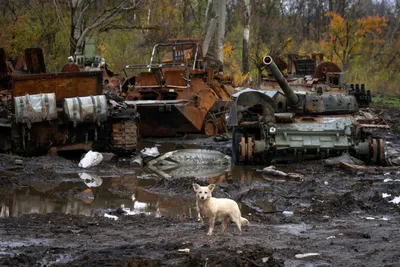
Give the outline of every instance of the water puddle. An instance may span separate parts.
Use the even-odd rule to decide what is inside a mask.
[[[131,169],[129,173],[117,175],[106,172],[100,172],[60,173],[60,182],[46,183],[37,183],[6,193],[0,191],[0,217],[15,217],[23,215],[36,213],[41,214],[56,212],[60,213],[90,216],[103,216],[107,213],[112,216],[139,214],[145,214],[158,217],[162,216],[170,218],[184,219],[197,217],[194,196],[182,196],[177,192],[173,194],[167,192],[163,195],[150,192],[148,188],[154,186],[160,178],[157,174],[140,169],[135,173]],[[233,166],[228,169],[216,169],[219,167],[212,167],[206,174],[202,173],[199,177],[207,179],[208,183],[249,183],[266,180],[261,173],[255,171],[256,166]],[[239,203],[244,214],[252,211],[246,205]],[[196,172],[190,172],[191,176],[196,177]],[[273,209],[272,205],[263,209]]]

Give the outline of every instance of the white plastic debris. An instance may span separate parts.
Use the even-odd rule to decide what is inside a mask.
[[[331,239],[335,239],[337,237],[333,236],[330,236],[326,238],[327,240]]]
[[[116,220],[118,220],[118,217],[114,215],[111,215],[106,213],[105,212],[104,217]]]
[[[386,198],[391,196],[391,194],[383,193],[382,194],[382,198]]]
[[[365,219],[370,220],[375,220],[375,218],[373,217],[365,217]]]
[[[150,148],[145,148],[139,152],[141,153],[143,157],[146,156],[155,157],[159,155],[160,154],[157,147],[154,147]]]
[[[389,200],[390,203],[399,204],[400,202],[400,196],[396,197],[390,201]]]
[[[80,161],[78,166],[84,168],[86,168],[98,165],[103,159],[103,158],[102,154],[98,152],[94,152],[90,150],[85,155]]]
[[[295,215],[294,214],[292,211],[288,211],[286,210],[282,212],[283,215],[287,217],[291,217]]]
[[[295,258],[299,259],[308,257],[313,256],[318,256],[321,254],[317,253],[307,253],[303,254],[297,254],[296,253]]]
[[[268,262],[269,258],[270,257],[263,257],[262,260],[263,264],[264,263]]]
[[[184,248],[186,249],[178,249],[179,253],[180,252],[190,253],[190,249],[188,248]]]
[[[84,173],[78,173],[79,177],[84,180],[84,182],[89,188],[93,187],[97,187],[101,186],[102,182],[103,182],[102,178],[94,174],[88,173],[82,172]]]

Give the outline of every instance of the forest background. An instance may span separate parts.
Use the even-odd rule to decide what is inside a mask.
[[[125,65],[148,63],[153,45],[160,42],[165,42],[170,38],[204,38],[214,25],[215,29],[208,54],[223,61],[225,73],[231,75],[236,86],[240,86],[251,78],[254,88],[260,81],[261,75],[266,73],[261,58],[269,54],[287,59],[288,54],[310,55],[314,53],[324,53],[325,60],[337,63],[345,74],[345,81],[364,84],[375,94],[390,96],[400,96],[400,0],[0,0],[0,43],[9,57],[16,57],[23,54],[26,47],[41,47],[44,52],[47,72],[59,72],[69,56],[83,52],[87,38],[95,37],[97,54],[105,58],[109,68],[117,72]]]

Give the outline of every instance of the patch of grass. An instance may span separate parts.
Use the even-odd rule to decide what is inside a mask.
[[[391,107],[395,108],[400,109],[400,97],[386,96],[379,95],[374,97],[373,96],[372,101],[373,103],[380,106]]]

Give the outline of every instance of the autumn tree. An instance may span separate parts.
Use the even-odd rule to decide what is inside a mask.
[[[347,68],[349,63],[350,59],[360,55],[362,53],[372,53],[384,42],[383,35],[383,31],[387,24],[387,20],[385,17],[375,16],[371,16],[358,19],[355,22],[350,20],[345,19],[336,13],[332,12],[329,12],[325,15],[331,19],[329,26],[329,38],[327,44],[331,53],[338,58],[343,68]]]
[[[61,64],[64,64],[68,54],[67,50],[68,44],[68,30],[58,25],[67,23],[66,17],[57,18],[57,15],[53,5],[53,1],[46,1],[32,0],[30,1],[9,1],[3,2],[3,12],[8,11],[0,20],[1,27],[5,30],[0,31],[0,42],[5,49],[8,56],[13,57],[23,56],[25,48],[34,47],[41,47],[44,53],[47,70],[52,71],[59,70]]]

